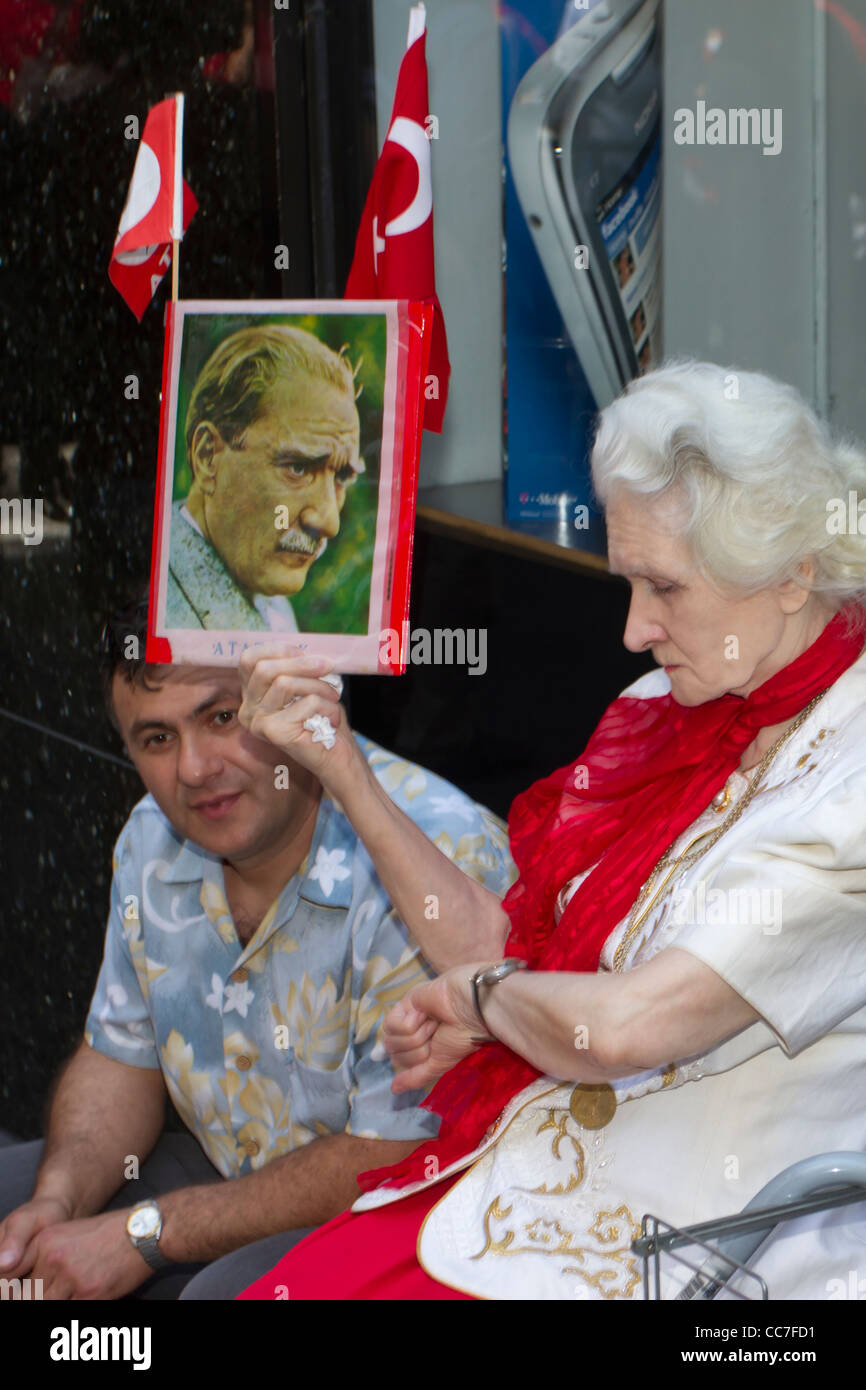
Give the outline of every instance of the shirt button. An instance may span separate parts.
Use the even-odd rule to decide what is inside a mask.
[[[242,1054],[237,1056],[236,1061],[236,1065],[239,1070],[244,1071],[248,1070],[251,1066],[251,1059],[247,1056]]]
[[[245,967],[241,966],[234,971],[231,978],[237,983],[244,983],[248,978],[248,971]]]
[[[250,1156],[256,1156],[259,1152],[260,1147],[257,1141],[253,1140],[247,1140],[244,1146],[246,1153]]]

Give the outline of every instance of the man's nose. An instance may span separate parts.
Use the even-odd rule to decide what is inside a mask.
[[[666,639],[666,633],[664,628],[653,615],[651,601],[644,595],[634,591],[631,598],[623,636],[623,643],[628,650],[637,653],[642,652],[655,643],[660,643]]]
[[[307,499],[299,515],[299,520],[306,529],[315,531],[319,535],[329,539],[335,538],[339,531],[340,521],[340,511],[337,501],[335,474],[330,469],[323,469],[316,477],[308,491]]]
[[[222,759],[207,737],[198,732],[181,736],[178,756],[177,771],[178,781],[189,787],[196,788],[205,785],[207,781],[222,770]]]

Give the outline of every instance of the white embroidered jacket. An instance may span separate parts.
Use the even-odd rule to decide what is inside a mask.
[[[792,731],[764,769],[732,774],[725,790],[674,845],[675,872],[653,875],[648,895],[612,932],[601,955],[600,970],[628,969],[675,943],[712,967],[757,1010],[762,1019],[706,1054],[613,1082],[617,1104],[610,1121],[592,1130],[574,1083],[543,1078],[511,1100],[483,1145],[438,1176],[468,1170],[427,1216],[418,1244],[419,1260],[434,1278],[479,1297],[497,1299],[641,1298],[642,1266],[630,1247],[646,1212],[680,1227],[736,1212],[773,1176],[799,1158],[836,1150],[866,1150],[866,659],[864,652]],[[782,1227],[748,1264],[764,1277],[773,1299],[850,1297],[852,1269],[862,1297],[866,1294],[866,1203],[798,1219]],[[623,692],[650,698],[668,693],[669,678],[658,668]],[[672,1297],[690,1274],[663,1257],[662,1297]],[[355,1210],[368,1209],[419,1189],[423,1182],[396,1194],[380,1188],[357,1200]],[[741,1292],[756,1297],[756,1286],[740,1281]]]

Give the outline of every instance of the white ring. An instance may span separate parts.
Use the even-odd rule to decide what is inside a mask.
[[[343,692],[343,679],[338,673],[328,673],[320,677],[320,678],[331,685],[337,693],[338,697],[341,697]]]
[[[303,728],[313,734],[312,743],[323,743],[326,750],[332,749],[336,742],[336,731],[328,718],[323,715],[315,715],[304,722]]]

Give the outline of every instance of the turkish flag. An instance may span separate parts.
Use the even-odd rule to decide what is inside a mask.
[[[428,382],[425,388],[424,428],[440,433],[448,392],[450,369],[444,319],[435,288],[431,152],[426,123],[428,116],[428,88],[425,32],[408,47],[400,67],[388,134],[374,172],[358,232],[353,262],[345,290],[345,298],[432,299],[434,308]]]
[[[108,271],[109,277],[139,321],[171,263],[173,234],[179,239],[199,206],[186,182],[182,181],[182,229],[173,229],[175,166],[180,154],[178,98],[172,96],[152,108],[146,120]]]

